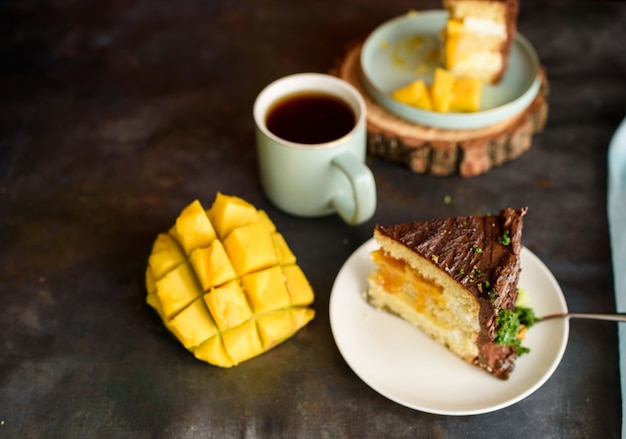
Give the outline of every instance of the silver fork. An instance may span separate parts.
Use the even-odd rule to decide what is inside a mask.
[[[622,322],[626,322],[626,313],[577,313],[558,313],[552,314],[537,318],[537,322],[559,318],[576,318],[598,320],[613,321]]]

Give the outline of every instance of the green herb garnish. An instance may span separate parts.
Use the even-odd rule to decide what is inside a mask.
[[[496,319],[496,331],[494,340],[498,345],[505,346],[512,346],[516,348],[518,356],[530,352],[530,349],[521,345],[522,341],[518,336],[522,327],[528,328],[534,325],[536,319],[532,308],[515,308],[513,311],[504,309],[500,310]]]
[[[505,231],[504,229],[503,235],[499,236],[497,239],[497,241],[501,244],[505,246],[509,245],[511,243],[510,230],[506,229]]]

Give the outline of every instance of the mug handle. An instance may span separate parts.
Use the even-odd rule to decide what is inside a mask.
[[[345,222],[351,225],[357,225],[366,221],[372,217],[375,211],[377,202],[377,197],[374,177],[371,171],[363,162],[359,160],[350,152],[344,152],[332,158],[332,165],[339,169],[347,179],[350,185],[349,190],[345,190],[345,186],[337,190],[332,198],[331,203],[335,209]]]

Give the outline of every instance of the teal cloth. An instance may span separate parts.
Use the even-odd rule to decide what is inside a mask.
[[[609,146],[608,159],[608,208],[609,230],[611,237],[611,245],[616,303],[617,312],[626,312],[626,119],[624,119],[615,133]],[[622,324],[618,325],[622,405],[622,438],[626,438],[626,325]]]

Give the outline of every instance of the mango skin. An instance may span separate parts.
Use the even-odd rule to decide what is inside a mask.
[[[292,251],[267,214],[239,197],[218,193],[211,208],[206,210],[197,199],[185,207],[169,231],[158,235],[153,245],[145,275],[147,293],[146,301],[158,314],[166,327],[197,359],[219,367],[229,368],[260,355],[290,338],[316,316],[312,307],[314,294]]]

